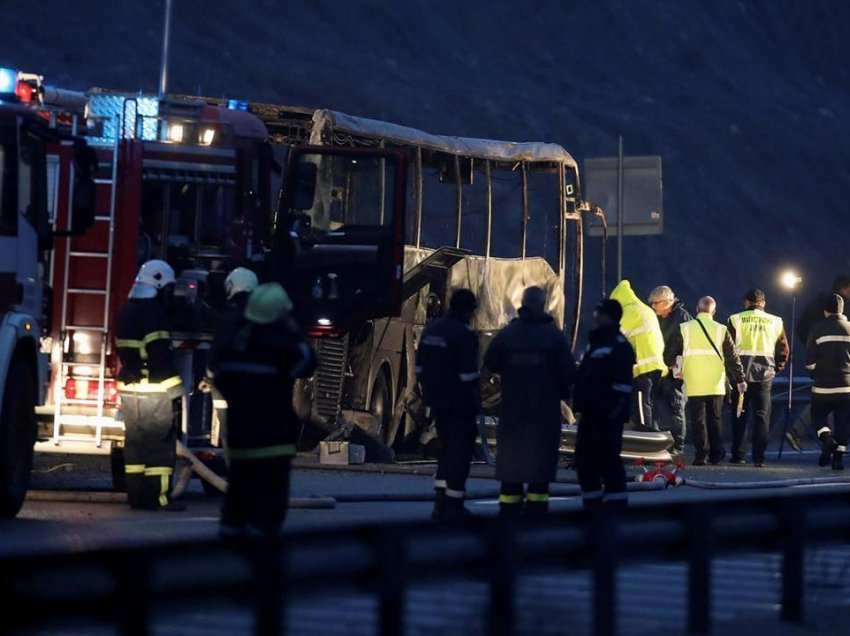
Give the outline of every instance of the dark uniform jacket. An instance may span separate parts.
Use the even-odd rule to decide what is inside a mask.
[[[228,402],[228,444],[232,458],[248,458],[292,455],[301,429],[292,406],[293,383],[296,378],[309,376],[315,368],[316,362],[315,354],[302,336],[294,330],[280,322],[267,325],[256,324],[244,319],[217,333],[217,356],[212,370],[216,385]]]
[[[805,346],[807,344],[809,335],[814,326],[819,323],[824,319],[824,310],[826,302],[833,292],[819,294],[816,299],[807,305],[803,310],[796,326],[796,335]],[[845,305],[844,316],[850,319],[850,298],[844,297]]]
[[[630,398],[632,390],[632,369],[635,362],[634,350],[621,334],[617,325],[593,329],[589,335],[589,344],[581,360],[577,374],[573,394],[573,409],[578,413],[591,416],[596,420],[601,419],[622,423],[628,421],[630,414]]]
[[[170,385],[179,384],[179,377],[174,362],[169,321],[163,303],[155,297],[148,299],[131,299],[120,310],[117,318],[115,334],[117,352],[122,364],[118,377],[119,381],[124,384],[144,383]]]
[[[562,419],[560,406],[561,400],[568,400],[575,371],[575,363],[566,338],[549,315],[521,308],[518,317],[494,337],[485,354],[484,365],[501,376],[501,402],[498,432],[498,456],[496,472],[497,479],[509,483],[549,482],[554,480],[558,463]]]
[[[480,398],[478,364],[478,338],[474,331],[460,318],[450,313],[430,323],[423,331],[417,353],[416,371],[422,387],[423,397],[426,405],[435,408],[454,408],[467,412],[477,412],[480,405]]]
[[[806,346],[806,366],[813,378],[812,394],[836,398],[850,398],[850,322],[843,316],[829,316],[818,323],[811,329]]]

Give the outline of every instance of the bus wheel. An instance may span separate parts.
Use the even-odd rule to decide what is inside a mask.
[[[36,396],[31,369],[23,360],[14,357],[9,368],[0,417],[0,517],[7,518],[14,517],[22,507],[29,484],[29,480],[33,462],[34,444],[36,439],[37,423],[35,414]]]
[[[390,431],[392,424],[392,409],[389,385],[386,373],[382,368],[376,376],[371,395],[370,410],[377,420],[379,425],[379,440],[385,444],[389,444],[392,440],[389,439]]]
[[[124,447],[113,445],[110,450],[110,465],[113,489],[115,492],[126,492],[126,478],[124,454]]]

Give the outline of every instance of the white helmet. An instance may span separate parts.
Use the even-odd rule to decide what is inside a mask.
[[[170,265],[164,261],[160,260],[151,260],[144,263],[139,270],[129,295],[130,299],[139,299],[154,298],[159,290],[168,285],[175,283],[175,275],[174,271]]]
[[[229,273],[225,280],[224,284],[227,300],[231,299],[235,294],[244,292],[249,293],[253,291],[258,285],[258,278],[254,272],[244,267],[237,267]]]

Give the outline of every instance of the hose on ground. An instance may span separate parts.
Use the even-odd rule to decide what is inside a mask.
[[[850,485],[850,476],[846,477],[823,477],[793,478],[759,481],[737,482],[713,482],[683,478],[682,485],[700,489],[719,490],[734,490],[779,488],[799,486],[816,485]]]

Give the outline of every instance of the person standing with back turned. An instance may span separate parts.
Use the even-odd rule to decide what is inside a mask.
[[[742,362],[747,387],[743,395],[743,412],[738,416],[733,409],[733,439],[730,462],[736,464],[744,464],[747,444],[746,436],[748,415],[751,411],[753,418],[752,441],[752,459],[755,467],[765,466],[765,454],[768,442],[771,407],[771,392],[773,381],[777,373],[783,370],[789,354],[789,348],[781,318],[764,311],[766,301],[764,292],[759,289],[750,289],[745,296],[745,310],[729,317],[727,326],[734,341]],[[738,403],[740,392],[733,390],[732,400],[733,406]]]
[[[498,435],[497,479],[501,481],[500,514],[515,517],[524,509],[529,516],[543,515],[548,511],[550,482],[554,481],[558,465],[562,418],[560,402],[568,400],[576,366],[567,339],[546,311],[546,292],[533,285],[524,290],[518,317],[498,333],[491,342],[485,354],[484,365],[501,377],[501,400]],[[523,491],[527,482],[528,492]]]
[[[141,266],[129,295],[129,299],[119,312],[115,329],[116,348],[122,366],[118,374],[120,402],[125,429],[124,453],[128,504],[135,509],[182,511],[186,505],[169,499],[170,485],[176,458],[176,443],[182,409],[183,385],[175,366],[169,321],[165,307],[173,292],[175,277],[173,269],[163,260],[150,260]]]
[[[416,371],[421,383],[424,402],[433,414],[439,444],[437,472],[435,478],[435,505],[433,515],[434,520],[449,520],[460,519],[470,514],[464,506],[465,484],[468,476],[476,438],[476,418],[480,405],[478,338],[470,326],[477,304],[472,290],[461,288],[452,293],[447,314],[431,322],[423,331],[417,353]]]

